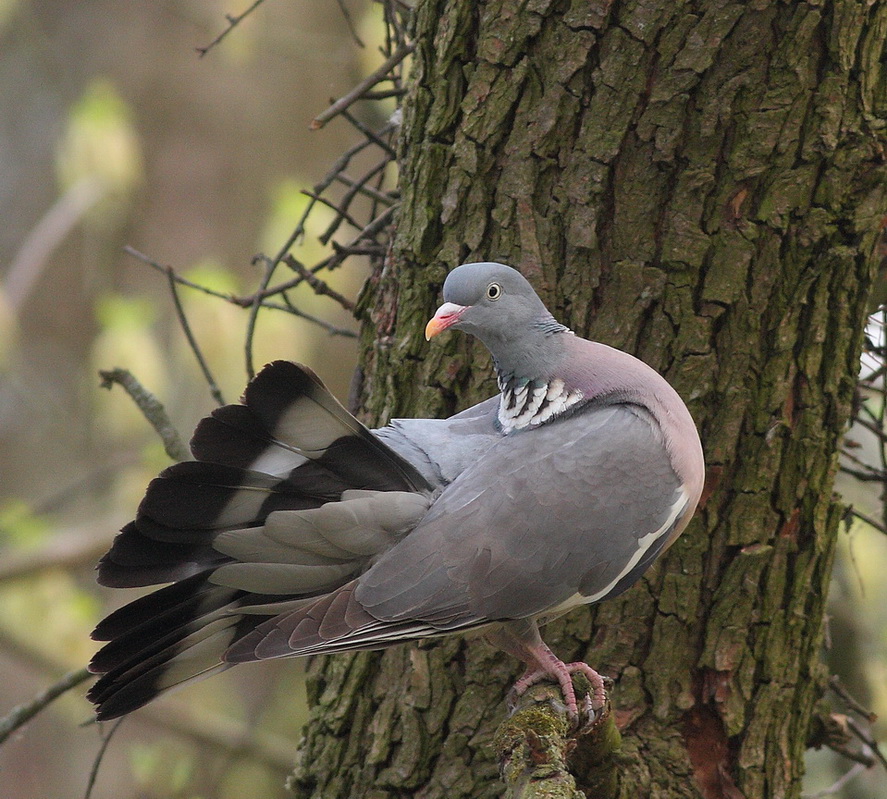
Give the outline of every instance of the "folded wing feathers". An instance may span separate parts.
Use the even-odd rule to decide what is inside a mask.
[[[213,547],[237,561],[217,567],[210,578],[213,583],[257,593],[298,594],[335,589],[364,566],[368,557],[384,551],[394,544],[402,532],[414,526],[427,510],[429,502],[425,496],[404,492],[345,492],[342,502],[332,502],[315,509],[281,512],[270,515],[263,527],[245,531],[229,531],[218,535]]]
[[[355,596],[356,580],[333,592],[319,597],[287,614],[281,613],[259,625],[232,645],[225,654],[224,659],[231,663],[252,661],[273,658],[383,648],[417,638],[438,636],[482,626],[488,622],[454,610],[448,614],[442,610],[434,620],[406,619],[402,621],[379,620],[368,612]]]
[[[221,655],[233,645],[249,659],[260,658],[290,635],[273,628],[259,636],[263,654],[255,654],[255,630],[281,620],[301,618],[301,627],[327,643],[375,621],[354,601],[352,592],[337,591],[416,524],[429,508],[430,486],[414,467],[382,443],[336,401],[308,369],[278,361],[263,370],[247,388],[243,405],[223,407],[199,424],[191,444],[196,461],[177,464],[164,471],[149,486],[135,520],[123,528],[99,566],[99,582],[116,587],[168,582],[173,583],[118,610],[98,625],[93,637],[109,642],[96,655],[90,668],[103,675],[90,692],[101,718],[112,718],[135,709],[166,689],[228,667]]]
[[[271,456],[264,454],[269,445],[281,451],[322,462],[324,466],[347,478],[355,486],[355,477],[367,483],[361,487],[383,490],[401,490],[424,491],[429,489],[427,482],[413,466],[380,442],[332,396],[315,374],[305,366],[284,361],[276,361],[264,368],[249,384],[244,394],[243,403],[258,421],[263,433],[254,424],[240,425],[241,432],[255,440],[255,456],[275,468],[280,468],[282,454]],[[221,462],[229,462],[225,452],[207,445],[202,436],[195,435],[197,449],[202,455],[210,453],[223,457]],[[356,462],[363,468],[356,474],[350,467]],[[261,460],[253,463],[251,468],[256,469]]]

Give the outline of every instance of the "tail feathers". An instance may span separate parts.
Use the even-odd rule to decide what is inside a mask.
[[[208,546],[159,542],[142,535],[135,521],[125,526],[114,540],[111,550],[102,557],[97,567],[97,581],[102,585],[113,587],[136,587],[183,580],[225,562],[230,559]]]
[[[97,719],[104,720],[121,716],[145,704],[163,692],[228,668],[220,657],[232,640],[238,636],[239,619],[234,616],[215,619],[191,634],[173,641],[149,656],[129,661],[102,676],[87,693],[87,698],[97,705]]]
[[[134,710],[169,689],[227,668],[222,659],[223,653],[235,641],[269,618],[271,614],[256,613],[263,603],[273,609],[274,601],[282,598],[265,595],[251,595],[238,590],[212,585],[204,573],[143,597],[118,610],[99,625],[92,637],[109,641],[91,660],[90,670],[102,675],[88,693],[88,698],[97,705],[98,719],[112,718]],[[253,604],[246,615],[240,613],[241,606]],[[291,599],[286,597],[282,607],[293,607]]]
[[[134,587],[179,580],[230,561],[212,547],[218,532],[260,527],[273,512],[311,509],[339,499],[348,490],[427,492],[428,485],[415,468],[380,441],[340,405],[307,368],[279,360],[266,367],[247,387],[243,405],[224,406],[199,425],[191,447],[199,460],[176,464],[151,481],[134,521],[123,529],[98,567],[98,582],[115,587]]]
[[[118,610],[98,625],[92,636],[93,640],[108,641],[90,662],[90,670],[96,673],[103,673],[119,667],[128,660],[142,656],[157,643],[177,634],[183,637],[187,630],[193,629],[221,610],[230,611],[237,608],[244,592],[208,583],[206,575],[201,574],[140,598]]]
[[[151,482],[134,521],[123,528],[98,566],[98,582],[115,588],[173,583],[113,613],[96,627],[94,638],[108,642],[96,655],[90,667],[102,675],[89,694],[101,719],[123,715],[168,689],[229,667],[229,651],[247,653],[253,632],[277,619],[285,621],[300,616],[318,638],[347,636],[347,628],[377,623],[361,607],[338,592],[376,556],[403,536],[427,510],[431,488],[417,470],[372,434],[331,396],[311,371],[282,360],[269,365],[248,385],[242,405],[225,406],[199,424],[191,444],[196,461],[173,465]],[[277,656],[270,642],[243,660]],[[321,599],[329,601],[330,614],[319,616]],[[293,654],[282,646],[279,655]]]
[[[307,486],[293,485],[292,481],[222,465],[188,462],[172,466],[151,482],[134,521],[125,526],[115,539],[110,550],[99,563],[97,580],[102,584],[113,587],[133,587],[176,581],[231,560],[213,548],[213,539],[220,532],[261,526],[274,511],[313,508],[340,496],[350,486],[346,483],[311,467],[312,477]]]
[[[315,461],[324,469],[348,482],[352,488],[422,491],[430,489],[427,482],[413,466],[381,442],[334,398],[315,374],[305,366],[285,361],[275,361],[264,368],[248,385],[241,406],[225,406],[199,424],[191,443],[192,452],[199,461],[222,463],[278,476],[290,474],[308,461]]]
[[[317,473],[316,469],[306,470],[304,483],[295,475],[288,479],[282,479],[262,473],[219,464],[190,461],[173,465],[165,470],[149,484],[147,492],[138,509],[138,519],[177,529],[208,529],[215,530],[242,526],[275,510],[313,507],[337,497],[349,487],[347,482],[332,476]]]

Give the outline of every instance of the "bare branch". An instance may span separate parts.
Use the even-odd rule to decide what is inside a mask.
[[[858,417],[854,421],[875,435],[882,444],[887,443],[887,432],[877,423]],[[867,408],[863,408],[870,413],[871,413]]]
[[[258,291],[254,294],[255,298],[251,306],[246,331],[244,346],[245,365],[248,378],[252,379],[255,374],[253,359],[253,340],[258,317],[258,313],[262,305],[262,294],[266,290],[275,269],[280,260],[280,256],[272,261],[260,254],[253,259],[253,263],[261,263],[265,266],[263,276]]]
[[[204,57],[208,52],[222,41],[229,33],[258,7],[265,0],[255,0],[255,2],[241,14],[237,16],[226,14],[225,18],[228,23],[228,27],[206,46],[195,48],[198,53],[200,58]]]
[[[139,720],[150,723],[220,751],[250,757],[277,770],[289,771],[292,767],[292,756],[294,742],[286,740],[275,734],[248,727],[238,720],[204,710],[195,709],[174,698],[167,697],[156,705],[150,705],[137,711]],[[51,673],[58,673],[66,667],[41,652],[10,636],[0,629],[0,644],[5,652],[27,664],[31,669]],[[61,690],[57,695],[63,695],[62,680],[43,693],[54,690]],[[65,679],[84,673],[85,669],[67,674]],[[49,704],[38,707],[34,716]],[[28,706],[36,704],[36,698],[28,702]],[[93,675],[87,673],[84,681]],[[25,723],[26,719],[16,726],[18,727]],[[6,722],[8,715],[0,724]],[[87,724],[96,723],[91,720]],[[5,738],[0,738],[1,744]]]
[[[381,66],[359,83],[350,91],[338,100],[334,102],[324,111],[318,114],[311,122],[310,129],[315,130],[320,129],[328,122],[362,97],[370,89],[387,78],[390,71],[415,49],[415,45],[411,43],[403,43],[397,49]]]
[[[56,699],[74,687],[83,683],[92,676],[86,667],[78,670],[67,673],[62,679],[38,694],[29,702],[16,706],[13,710],[0,720],[0,746],[14,732],[33,718]]]
[[[338,327],[303,311],[294,306],[285,294],[284,299],[288,306],[288,311],[297,317],[302,318],[322,328],[332,336],[339,336],[349,338],[355,338],[358,336],[354,331]]]
[[[176,283],[199,291],[210,296],[223,299],[234,304],[239,304],[236,298],[232,294],[217,291],[193,282],[180,276],[173,271],[174,279]],[[163,265],[130,246],[124,246],[123,251],[167,276],[173,267]]]
[[[124,388],[136,404],[146,419],[160,436],[166,452],[173,460],[180,461],[191,460],[191,454],[169,419],[162,404],[157,400],[155,396],[145,389],[135,377],[127,369],[117,368],[112,370],[100,370],[99,374],[102,378],[101,386],[109,390],[115,382]]]
[[[847,717],[847,726],[853,733],[865,746],[865,748],[887,770],[887,758],[880,749],[877,741],[875,740],[870,731],[863,729],[857,721],[851,717]]]
[[[357,45],[362,48],[366,46],[360,38],[358,34],[350,13],[344,1],[345,0],[337,0],[337,3],[352,37]]]
[[[316,277],[312,272],[291,255],[287,255],[283,261],[294,271],[303,277],[316,294],[329,297],[335,301],[349,312],[353,312],[355,308],[355,303],[333,289],[325,282]]]
[[[322,328],[332,335],[337,335],[347,337],[353,337],[357,335],[352,331],[332,325],[300,310],[288,302],[282,304],[269,301],[263,298],[261,302],[261,308],[282,311],[306,320]],[[220,292],[193,282],[173,272],[173,278],[177,285],[185,286],[242,308],[252,307],[256,298],[255,294],[245,297],[238,297],[228,293]],[[167,276],[171,268],[163,265],[131,247],[127,246],[123,251]],[[263,297],[273,296],[276,292],[266,292]]]
[[[343,220],[356,229],[361,229],[362,225],[348,213],[344,202],[339,204],[311,191],[302,189],[300,193],[336,212],[336,223],[338,224],[339,220]],[[326,244],[322,237],[320,237],[321,243]]]
[[[855,509],[851,509],[852,515],[858,518],[867,524],[868,524],[877,530],[882,533],[887,534],[887,525],[880,521],[878,521],[871,517]]]
[[[824,799],[827,797],[838,795],[849,782],[868,768],[863,763],[855,763],[850,769],[830,786],[825,789],[812,794],[802,794],[802,799]]]
[[[319,237],[319,241],[324,244],[328,243],[339,227],[345,213],[354,199],[364,186],[371,180],[373,176],[383,173],[391,159],[385,158],[371,169],[349,189],[338,204],[337,210],[338,214],[325,231]],[[362,226],[358,224],[354,225],[360,230]]]
[[[403,97],[406,93],[406,89],[398,88],[391,88],[393,89],[366,92],[361,99],[368,100],[380,100],[395,97]]]
[[[873,470],[868,471],[873,468],[863,463],[865,468],[862,470],[852,468],[848,466],[840,466],[839,470],[863,482],[887,482],[887,474]]]
[[[356,187],[359,192],[387,206],[394,204],[399,197],[399,192],[384,193],[378,190],[373,187],[364,185],[359,182],[354,180],[343,174],[336,175],[336,180],[349,187]]]
[[[396,204],[388,208],[361,230],[349,245],[339,248],[336,253],[320,261],[310,271],[315,274],[324,269],[332,269],[340,265],[350,253],[349,248],[358,245],[365,239],[372,239],[389,223],[400,204]],[[273,286],[250,298],[244,298],[237,301],[247,304],[254,302],[257,295],[263,299],[283,293],[305,282],[303,277],[299,276],[292,279]]]
[[[126,718],[125,716],[116,720],[107,733],[103,736],[101,745],[94,759],[92,768],[89,777],[86,790],[84,795],[84,799],[90,799],[98,774],[100,767],[112,738]]]
[[[346,120],[369,140],[381,149],[392,159],[396,159],[396,150],[380,136],[393,130],[394,125],[390,124],[386,125],[382,130],[380,135],[373,131],[367,126],[343,108],[341,114]]]
[[[387,251],[387,247],[381,244],[377,245],[370,244],[362,245],[345,246],[339,245],[335,242],[332,242],[332,246],[335,252],[343,254],[347,256],[362,256],[379,257],[384,256]]]
[[[870,723],[874,723],[877,719],[877,715],[872,711],[867,709],[851,695],[846,687],[841,683],[840,678],[836,675],[832,675],[828,682],[829,688],[841,698],[849,708],[865,719]]]
[[[593,772],[595,784],[609,783],[615,777],[616,759],[621,740],[610,710],[609,702],[589,727],[576,731],[567,717],[559,687],[547,682],[532,687],[518,701],[515,713],[499,726],[493,744],[499,763],[500,774],[506,786],[505,799],[542,799],[546,797],[562,797],[566,799],[585,799],[584,782]]]
[[[178,294],[176,283],[176,276],[171,266],[167,268],[166,272],[171,293],[178,319],[190,347],[196,358],[213,397],[220,406],[225,404],[222,394],[204,358],[201,350],[192,332]]]

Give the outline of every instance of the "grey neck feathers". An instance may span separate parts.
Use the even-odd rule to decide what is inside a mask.
[[[564,336],[573,332],[549,315],[530,324],[527,338],[518,347],[521,357],[510,361],[500,357],[508,352],[493,356],[501,393],[498,420],[504,433],[537,427],[558,417],[581,401],[584,395],[580,390],[567,386],[564,379],[558,376],[558,369],[564,358]]]
[[[549,314],[532,323],[531,328],[541,331],[544,335],[548,336],[560,333],[573,333],[570,329],[560,323]]]

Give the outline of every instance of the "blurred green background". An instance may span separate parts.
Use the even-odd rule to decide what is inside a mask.
[[[250,263],[256,252],[275,254],[291,233],[307,200],[300,192],[318,182],[338,155],[360,137],[342,119],[311,133],[309,120],[383,61],[381,9],[367,0],[348,0],[346,7],[366,47],[356,45],[337,1],[268,0],[202,59],[196,52],[226,28],[225,14],[243,12],[232,0],[182,0],[163,2],[0,0],[0,371],[0,716],[87,660],[95,648],[88,631],[100,617],[136,594],[101,590],[93,580],[94,561],[133,512],[149,479],[169,463],[157,438],[122,389],[101,390],[97,370],[125,366],[162,401],[184,439],[214,403],[175,317],[165,277],[121,251],[128,244],[191,279],[222,291],[248,295],[257,285],[263,269]],[[111,744],[94,790],[94,797],[279,797],[304,717],[303,667],[296,661],[235,670],[182,692],[125,721]],[[81,685],[0,747],[0,796],[7,798],[82,796],[101,737],[97,726],[77,727],[91,716]],[[256,367],[275,358],[296,359],[313,366],[344,401],[356,356],[353,339],[332,336],[287,314],[269,311],[259,315],[254,354]],[[180,292],[188,318],[227,402],[236,401],[245,383],[243,344],[248,312],[183,287]],[[356,324],[338,305],[303,288],[291,295],[300,309],[352,330]],[[309,264],[324,255],[316,240],[332,213],[316,208],[297,257]],[[367,265],[354,261],[325,278],[346,296],[356,297]],[[356,113],[375,128],[385,119],[368,106]],[[231,753],[240,738],[250,751]]]
[[[228,0],[129,1],[0,0],[0,385],[0,674],[0,716],[87,660],[95,648],[87,635],[97,620],[132,593],[103,591],[93,582],[92,565],[133,512],[149,479],[169,462],[158,440],[121,389],[100,390],[97,370],[126,366],[162,401],[183,437],[215,405],[176,321],[164,277],[121,251],[127,244],[198,282],[239,295],[253,291],[261,275],[250,259],[258,252],[275,253],[289,235],[306,201],[300,191],[320,180],[333,160],[358,137],[342,119],[311,133],[310,119],[380,64],[381,8],[367,0],[347,0],[346,7],[366,47],[357,46],[336,0],[268,0],[202,60],[196,53],[226,27],[224,14],[242,12]],[[111,742],[93,796],[111,798],[284,796],[283,782],[306,713],[300,662],[240,667],[150,706],[126,721]],[[858,697],[883,716],[887,713],[887,586],[887,537],[858,523],[843,537],[833,593],[832,662]],[[82,796],[101,738],[97,726],[77,727],[91,716],[80,686],[0,746],[0,797],[11,798]],[[256,366],[275,358],[297,359],[313,366],[344,401],[356,356],[352,339],[335,337],[289,315],[264,312],[254,341]],[[243,342],[247,312],[182,288],[187,315],[227,401],[237,400],[245,381]],[[851,766],[825,752],[810,755],[810,795],[830,785]],[[353,330],[355,324],[337,305],[304,289],[293,295],[301,309]],[[860,774],[837,795],[852,799],[887,796],[883,770]],[[869,514],[880,516],[879,487],[842,480],[841,488]],[[343,294],[355,298],[367,267],[355,261],[328,278]],[[330,218],[319,208],[298,257],[308,264],[322,255],[315,238]],[[360,111],[365,122],[378,127],[383,109]],[[878,460],[877,447],[869,441],[866,455]]]

